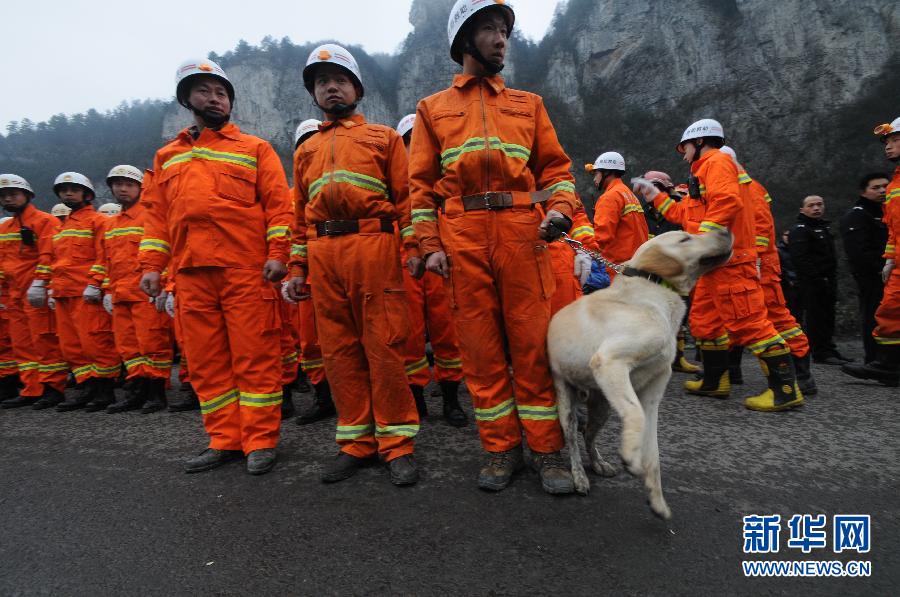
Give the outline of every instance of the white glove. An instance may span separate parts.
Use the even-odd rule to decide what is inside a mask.
[[[297,301],[291,299],[288,293],[288,281],[283,281],[281,285],[281,295],[285,301],[291,304],[297,304]]]
[[[175,295],[172,293],[167,293],[165,304],[165,310],[170,317],[175,318],[176,314],[176,310]]]
[[[646,202],[652,204],[653,200],[661,191],[647,179],[639,177],[630,179],[634,192],[643,196]]]
[[[169,293],[163,290],[155,297],[150,297],[150,302],[154,304],[155,309],[160,313],[166,311],[166,304],[169,294]]]
[[[28,303],[33,307],[38,308],[44,306],[47,300],[48,291],[46,287],[47,281],[45,280],[34,280],[27,291],[26,296]]]
[[[592,263],[592,258],[585,253],[577,252],[574,259],[574,275],[579,281],[580,286],[584,286],[588,279],[591,273]]]
[[[56,302],[54,298],[53,297],[53,292],[51,288],[49,291],[48,289],[47,300],[47,305],[50,310],[55,311],[56,306]]]
[[[113,303],[111,294],[106,293],[108,294],[104,294],[102,301],[103,307],[111,316],[113,312]]]
[[[88,302],[99,303],[102,299],[103,291],[99,287],[92,285],[87,285],[83,293],[83,299]]]
[[[882,280],[886,284],[892,272],[895,267],[895,261],[891,259],[887,259],[884,267],[882,271]]]

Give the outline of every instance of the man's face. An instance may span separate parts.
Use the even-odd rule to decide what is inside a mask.
[[[110,186],[114,199],[126,208],[130,207],[138,201],[141,191],[141,185],[136,181],[128,178],[120,177],[116,177],[111,180]]]
[[[595,186],[599,188],[602,182],[603,176],[602,172],[599,170],[594,170],[593,175],[593,181]]]
[[[231,104],[226,86],[217,78],[210,76],[197,76],[193,78],[189,96],[189,103],[197,111],[201,112],[206,111],[217,115],[228,116],[231,112]]]
[[[862,197],[873,202],[883,203],[886,195],[886,189],[889,183],[889,179],[883,178],[870,180],[866,188],[861,194]]]
[[[889,135],[885,141],[885,154],[888,159],[892,161],[896,161],[900,160],[900,132]]]
[[[73,209],[79,208],[85,204],[86,200],[86,193],[84,188],[79,185],[71,183],[62,183],[57,189],[58,196],[64,204]]]
[[[5,209],[18,210],[25,206],[28,200],[28,196],[23,190],[15,188],[5,188],[0,190],[0,204]]]
[[[818,196],[810,196],[804,199],[803,204],[800,210],[806,216],[814,219],[818,219],[823,217],[825,211],[823,198]]]
[[[327,113],[341,105],[351,105],[357,101],[357,91],[352,78],[345,69],[331,63],[323,63],[316,68],[314,80],[314,93],[317,104]]]
[[[473,40],[475,47],[487,61],[497,66],[503,66],[508,44],[508,37],[509,33],[507,23],[500,10],[485,10],[476,15],[474,27]]]
[[[689,164],[693,162],[696,154],[699,150],[696,144],[692,141],[687,141],[680,146],[683,153],[683,161]]]

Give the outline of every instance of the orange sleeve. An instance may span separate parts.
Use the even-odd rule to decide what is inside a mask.
[[[303,186],[298,161],[295,156],[294,163],[294,185],[292,189],[294,212],[292,231],[293,243],[291,248],[290,261],[291,277],[301,276],[306,278],[308,270],[307,229],[305,214],[305,209],[308,199],[306,190]]]
[[[673,199],[665,192],[661,192],[653,198],[652,203],[655,209],[668,221],[678,225],[684,228],[686,227],[687,215],[684,202],[678,202]]]
[[[749,189],[752,196],[754,209],[754,229],[756,250],[759,255],[765,253],[773,241],[770,237],[771,228],[769,219],[766,213],[769,209],[764,197],[758,189],[752,187]]]
[[[887,225],[888,237],[883,258],[896,260],[896,247],[898,232],[898,228],[900,228],[900,180],[896,174],[894,179],[887,189],[886,200],[884,207],[883,222]]]
[[[406,149],[400,136],[393,129],[390,133],[390,141],[388,149],[388,173],[390,178],[388,182],[390,193],[398,213],[398,226],[400,231],[402,243],[408,257],[419,257],[419,245],[412,222],[409,186],[409,167]]]
[[[595,238],[595,231],[589,220],[583,207],[579,201],[579,205],[576,209],[573,215],[573,222],[570,236],[581,243],[587,249],[593,251],[599,251],[599,247]]]
[[[108,283],[108,257],[106,252],[105,239],[105,233],[109,228],[113,218],[101,215],[94,219],[93,239],[94,243],[95,261],[89,271],[89,278],[92,285],[102,288]]]
[[[163,273],[171,258],[171,249],[168,222],[169,198],[161,192],[155,180],[156,176],[155,172],[160,171],[159,154],[154,158],[154,171],[146,171],[142,187],[141,203],[146,207],[144,226],[144,234],[140,242],[138,254],[138,259],[141,271],[145,273],[150,272]]]
[[[542,100],[538,98],[535,114],[535,139],[529,159],[529,166],[534,174],[537,190],[551,190],[552,195],[545,205],[547,210],[555,210],[572,219],[578,203],[575,193],[574,178],[570,171],[571,161],[561,146]]]
[[[601,253],[615,240],[617,230],[622,209],[621,202],[621,196],[617,193],[612,193],[606,192],[598,200],[595,206],[594,225],[594,237]]]
[[[433,189],[441,175],[440,154],[441,150],[432,126],[431,120],[425,102],[419,102],[416,114],[416,124],[413,128],[408,167],[411,220],[421,253],[425,255],[443,250],[437,223],[437,211],[440,201]]]
[[[737,169],[731,160],[710,163],[705,182],[707,209],[699,228],[700,233],[708,232],[714,230],[728,230],[733,227],[736,216],[743,206],[740,194]]]
[[[292,219],[291,214],[291,198],[284,169],[279,158],[269,143],[262,142],[257,157],[257,194],[264,210],[266,225],[266,237],[268,248],[267,260],[276,260],[288,264],[291,245],[290,227]]]
[[[59,230],[60,222],[54,215],[49,218],[43,219],[38,222],[36,227],[35,234],[37,238],[38,260],[35,270],[34,279],[43,280],[49,280],[52,272],[51,266],[53,257],[53,237]]]

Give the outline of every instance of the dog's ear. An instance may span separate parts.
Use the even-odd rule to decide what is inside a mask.
[[[660,247],[652,246],[640,256],[640,261],[633,266],[652,273],[653,273],[665,279],[669,278],[673,278],[684,273],[684,267],[680,261],[664,253]]]

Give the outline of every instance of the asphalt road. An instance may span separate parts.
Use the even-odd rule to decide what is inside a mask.
[[[488,495],[474,486],[481,453],[474,426],[457,431],[433,416],[425,422],[416,447],[424,478],[414,488],[393,488],[383,467],[373,467],[336,486],[318,481],[320,463],[335,454],[332,421],[300,428],[291,421],[284,423],[279,465],[269,476],[251,477],[238,462],[205,474],[185,475],[181,462],[206,446],[198,412],[113,415],[22,410],[0,411],[0,595],[39,595],[490,594],[667,595],[896,595],[900,581],[899,390],[845,379],[834,367],[814,366],[821,391],[802,410],[774,415],[745,411],[738,398],[765,385],[756,365],[745,357],[746,384],[725,401],[681,396],[682,375],[674,375],[661,411],[660,436],[664,490],[674,518],[667,523],[652,517],[639,482],[623,473],[612,479],[593,478],[590,497],[544,495],[533,472],[523,473],[505,492]],[[742,515],[779,513],[785,519],[796,513],[833,514],[871,514],[873,529],[869,555],[821,553],[806,556],[783,545],[778,556],[743,556]],[[742,559],[773,560],[871,560],[871,578],[746,579],[741,571]],[[617,462],[618,422],[613,419],[606,438],[607,458]],[[841,350],[859,357],[856,345],[844,343]],[[431,398],[432,411],[439,412],[440,398]],[[297,396],[302,407],[310,398]]]

